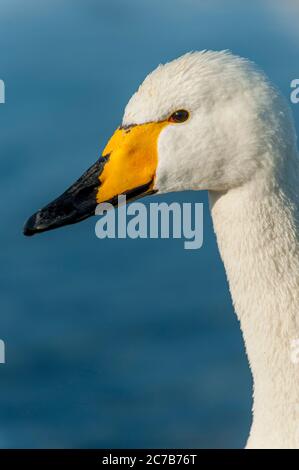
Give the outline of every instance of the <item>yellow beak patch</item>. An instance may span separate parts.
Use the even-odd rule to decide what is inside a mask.
[[[109,159],[106,164],[99,178],[101,184],[97,194],[97,203],[108,201],[117,196],[123,194],[140,186],[148,184],[154,180],[158,161],[157,148],[158,138],[161,131],[169,122],[167,121],[161,121],[137,125],[127,128],[121,128],[117,129],[109,141],[103,152],[104,156],[109,155]]]

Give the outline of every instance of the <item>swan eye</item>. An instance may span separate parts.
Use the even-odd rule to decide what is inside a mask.
[[[186,121],[189,117],[189,112],[183,109],[175,111],[171,116],[170,116],[168,120],[171,122],[177,123],[181,123]]]

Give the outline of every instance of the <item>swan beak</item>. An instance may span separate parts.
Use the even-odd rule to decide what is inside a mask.
[[[26,222],[23,231],[25,236],[29,236],[81,221],[95,214],[97,204],[108,201],[117,207],[118,195],[125,194],[128,201],[154,193],[154,180],[158,161],[157,150],[158,137],[162,129],[168,122],[161,121],[118,128],[109,141],[98,161],[93,165],[71,186],[60,196],[42,209],[33,214]]]

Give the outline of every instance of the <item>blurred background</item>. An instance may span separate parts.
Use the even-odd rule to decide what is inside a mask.
[[[251,380],[238,323],[234,314],[223,267],[219,258],[208,209],[207,194],[187,193],[163,196],[163,200],[204,202],[204,245],[199,251],[184,251],[182,240],[98,240],[93,233],[96,219],[28,239],[22,236],[23,221],[33,212],[57,196],[97,159],[108,138],[121,120],[124,106],[143,78],[161,62],[168,61],[190,50],[227,49],[256,61],[289,99],[291,79],[298,78],[299,1],[254,0],[250,2],[211,0],[125,0],[0,0],[0,77],[6,83],[6,104],[0,106],[0,242],[0,336],[6,343],[7,364],[0,366],[0,447],[42,448],[63,447],[99,448],[178,447],[241,447],[245,445],[251,420]],[[292,105],[298,130],[299,105]]]

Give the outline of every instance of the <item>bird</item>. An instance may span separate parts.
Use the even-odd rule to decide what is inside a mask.
[[[128,202],[144,196],[189,190],[208,191],[210,209],[219,250],[225,269],[234,308],[238,318],[253,379],[252,422],[245,448],[299,448],[299,373],[292,349],[299,336],[299,161],[294,120],[286,99],[261,69],[251,61],[227,51],[204,50],[189,52],[180,57],[159,66],[148,75],[126,105],[121,124],[114,133],[98,159],[82,176],[59,197],[29,218],[24,227],[24,234],[28,236],[77,222],[93,215],[98,203],[109,202],[116,206],[119,194],[125,194]]]

